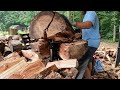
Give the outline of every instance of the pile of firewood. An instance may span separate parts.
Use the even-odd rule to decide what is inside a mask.
[[[64,60],[52,62],[47,63],[47,65],[44,64],[40,58],[39,60],[39,57],[33,52],[29,50],[30,51],[24,50],[21,52],[25,53],[26,56],[22,57],[16,52],[11,53],[11,54],[4,58],[4,60],[0,62],[0,79],[58,79],[69,78],[74,79],[76,76],[78,72],[76,68],[78,67],[78,63],[76,59]],[[28,58],[32,60],[31,61],[27,61],[26,59]],[[32,55],[30,54],[31,52],[32,54]],[[28,55],[30,56],[27,56]]]
[[[96,59],[99,59],[102,63],[104,67],[105,72],[104,70],[104,72],[97,73],[92,76],[94,80],[95,79],[116,79],[120,78],[120,66],[119,66],[115,68],[115,64],[116,60],[115,62],[116,54],[116,49],[101,47],[103,48],[98,49],[95,54]]]
[[[80,39],[81,35],[80,33],[76,33],[69,22],[66,17],[56,12],[44,11],[45,12],[40,12],[33,20],[31,23],[29,31],[30,31],[29,36],[30,34],[30,40],[29,45],[30,43],[31,48],[27,50],[26,49],[23,42],[22,41],[22,37],[19,35],[10,36],[5,39],[4,40],[0,39],[0,53],[1,51],[0,60],[0,79],[75,79],[78,73],[77,67],[79,66],[78,62],[85,53],[87,48],[87,41]],[[58,60],[50,60],[51,54],[52,56],[49,39],[50,40],[59,43],[58,51],[56,52],[59,56],[62,59]]]

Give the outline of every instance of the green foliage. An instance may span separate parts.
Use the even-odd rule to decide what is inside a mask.
[[[29,26],[30,23],[33,18],[39,11],[1,11],[0,14],[0,29],[1,31],[8,30],[9,27],[14,24],[23,24]]]
[[[116,37],[117,39],[115,40],[118,40],[118,34],[120,22],[120,12],[116,11],[97,11],[98,17],[99,17],[100,25],[100,29],[101,37],[104,39],[112,39],[113,38],[113,34],[114,24],[116,27]]]

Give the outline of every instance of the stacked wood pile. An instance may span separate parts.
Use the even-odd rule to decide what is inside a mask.
[[[28,50],[23,50],[22,53],[23,51],[23,56],[21,56],[16,52],[14,52],[5,57],[4,56],[4,60],[0,62],[0,79],[75,79],[76,76],[78,72],[77,67],[78,67],[78,63],[77,59],[61,60],[52,62],[48,62],[46,66],[39,57],[38,54],[37,54],[31,50],[32,51]],[[30,61],[27,61],[27,59],[30,59]]]
[[[24,50],[24,46],[21,39],[20,35],[14,35],[10,36],[6,39],[2,40],[0,37],[0,53],[1,51],[0,58],[0,79],[75,79],[78,73],[77,67],[79,66],[78,62],[85,53],[87,49],[87,41],[82,40],[80,39],[81,35],[80,33],[75,33],[71,25],[67,19],[67,18],[60,14],[56,12],[44,11],[45,12],[40,12],[33,20],[31,23],[30,28],[30,36],[31,42],[30,40],[31,49],[27,50]],[[53,40],[53,42],[57,42],[61,45],[60,46],[56,48],[60,49],[56,52],[60,57],[61,58],[60,60],[50,61],[51,51],[50,44],[49,40]]]
[[[116,49],[102,47],[101,49],[100,47],[100,49],[96,51],[95,55],[96,59],[99,59],[102,63],[104,67],[105,72],[103,72],[97,73],[92,76],[94,80],[95,79],[119,79],[120,77],[120,66],[119,66],[115,68],[115,64],[116,60],[115,62],[116,54]]]

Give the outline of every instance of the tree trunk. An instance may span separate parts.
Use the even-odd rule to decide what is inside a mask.
[[[117,41],[116,40],[116,26],[114,24],[113,35],[113,42]]]

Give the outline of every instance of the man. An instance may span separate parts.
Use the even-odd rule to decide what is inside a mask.
[[[100,44],[100,40],[99,25],[99,21],[97,15],[95,11],[82,11],[82,12],[84,15],[83,22],[75,22],[73,25],[80,29],[81,31],[82,29],[82,38],[83,40],[87,40],[88,42],[88,49],[86,53],[79,62],[80,65],[78,69],[79,71],[79,75],[78,73],[77,79],[82,79],[84,74],[85,74],[85,78],[88,79],[92,78],[91,77],[92,61],[92,59],[90,59],[94,56],[93,55],[99,46]],[[86,66],[90,66],[89,68]]]

